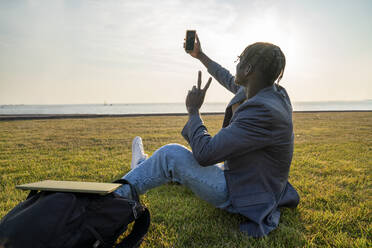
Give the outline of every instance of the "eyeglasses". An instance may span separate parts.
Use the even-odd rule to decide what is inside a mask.
[[[233,62],[235,63],[239,63],[242,57],[240,54],[238,57],[237,55],[237,59]]]

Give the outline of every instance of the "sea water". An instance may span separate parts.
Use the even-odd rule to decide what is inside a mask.
[[[0,115],[11,115],[34,114],[107,114],[111,115],[120,114],[141,114],[164,113],[186,113],[186,108],[184,103],[142,103],[140,104],[75,104],[53,105],[0,105]],[[372,100],[366,100],[364,101],[343,101],[321,102],[293,102],[293,111],[329,111],[372,110]],[[227,103],[205,103],[202,107],[201,112],[224,112],[226,107]]]

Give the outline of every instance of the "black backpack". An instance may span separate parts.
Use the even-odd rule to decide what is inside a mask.
[[[148,209],[140,204],[138,196],[134,188],[126,180],[120,179],[114,183],[129,184],[132,192],[132,200],[122,197],[115,193],[111,193],[103,196],[96,194],[51,192],[43,191],[44,192],[31,191],[26,200],[20,203],[7,214],[0,222],[0,248],[83,248],[87,247],[94,248],[113,248],[119,236],[125,232],[129,223],[135,221],[131,233],[122,240],[115,248],[139,247],[150,225],[150,215]]]

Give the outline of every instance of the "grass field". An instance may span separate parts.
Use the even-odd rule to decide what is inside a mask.
[[[260,239],[249,238],[238,231],[238,224],[244,218],[216,209],[195,197],[190,190],[182,186],[173,184],[165,185],[150,191],[142,197],[143,202],[149,207],[152,217],[151,227],[142,247],[371,247],[372,220],[371,216],[372,202],[371,172],[372,168],[372,112],[361,113],[294,113],[295,139],[295,151],[289,179],[300,195],[301,201],[297,209],[283,209],[279,228],[271,233],[268,237]],[[131,140],[138,135],[142,136],[147,154],[152,154],[157,148],[168,143],[179,143],[187,145],[180,134],[187,117],[135,117],[127,118],[72,119],[0,122],[0,218],[27,196],[27,192],[14,189],[14,185],[47,179],[109,182],[120,177],[129,170],[131,155]],[[215,135],[222,123],[222,115],[203,117],[210,132]]]

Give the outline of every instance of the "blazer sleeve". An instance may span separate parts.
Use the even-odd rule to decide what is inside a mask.
[[[236,85],[234,82],[234,78],[229,71],[221,66],[217,63],[213,61],[212,61],[208,64],[207,68],[209,73],[224,87],[233,93],[236,94],[239,89],[241,86]]]
[[[255,106],[251,106],[245,110],[240,112],[238,116],[227,127],[223,128],[213,137],[208,133],[207,127],[206,129],[201,118],[198,114],[190,116],[189,120],[182,131],[182,134],[191,147],[194,156],[200,165],[207,166],[215,164],[267,146],[271,145],[273,141],[272,134],[272,117],[269,110],[266,109],[262,106],[259,105]]]

